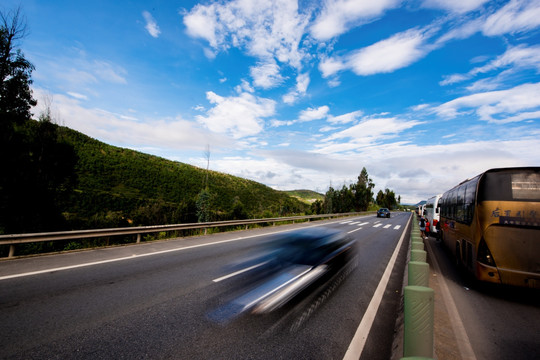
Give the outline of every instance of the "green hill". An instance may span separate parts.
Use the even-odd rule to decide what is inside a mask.
[[[197,204],[198,195],[204,187],[206,173],[205,169],[123,148],[111,146],[68,128],[60,127],[59,134],[62,139],[73,146],[78,159],[76,166],[77,183],[68,201],[62,207],[71,228],[88,228],[136,225],[150,225],[172,223],[197,222]],[[285,193],[256,182],[214,171],[208,173],[208,188],[210,195],[209,220],[216,221],[244,218],[270,217],[303,213],[310,207]]]
[[[285,191],[287,194],[298,199],[299,200],[304,202],[307,204],[311,204],[316,201],[319,200],[324,201],[324,195],[310,190],[291,190],[289,191]]]

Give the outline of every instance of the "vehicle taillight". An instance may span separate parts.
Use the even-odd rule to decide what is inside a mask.
[[[478,261],[490,266],[496,267],[496,265],[492,255],[483,237],[482,237],[480,242],[479,245],[477,255],[477,261]]]

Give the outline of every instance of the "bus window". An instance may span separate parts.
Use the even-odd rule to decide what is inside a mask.
[[[469,224],[473,221],[475,203],[476,191],[477,180],[473,180],[467,184],[465,193],[464,204],[464,222]]]
[[[512,174],[511,182],[512,186],[512,198],[515,200],[540,200],[540,174],[536,173],[524,174],[519,173],[517,174]]]
[[[464,203],[466,186],[464,185],[461,186],[457,188],[456,201],[456,205],[457,211],[456,216],[456,220],[460,222],[464,222],[465,220],[465,208]]]
[[[540,174],[530,171],[524,171],[519,173],[501,172],[492,172],[486,173],[483,179],[483,184],[479,187],[483,190],[478,194],[478,202],[490,200],[505,201],[536,201],[540,200],[540,191],[539,187],[540,179]]]

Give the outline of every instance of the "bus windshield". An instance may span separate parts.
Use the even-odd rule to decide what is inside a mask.
[[[481,180],[483,184],[479,187],[478,202],[487,201],[540,201],[540,173],[532,169],[526,169],[519,172],[514,172],[511,170],[492,172],[487,172]]]

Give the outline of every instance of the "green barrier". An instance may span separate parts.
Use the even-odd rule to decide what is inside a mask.
[[[404,357],[422,357],[433,358],[434,299],[434,292],[431,288],[420,286],[406,286],[404,292]]]
[[[413,261],[408,262],[408,285],[421,286],[425,287],[429,287],[429,265],[425,262]]]
[[[424,250],[424,243],[415,241],[414,240],[411,244],[411,250]]]
[[[426,262],[427,258],[427,252],[423,250],[411,250],[410,262],[411,261]]]

